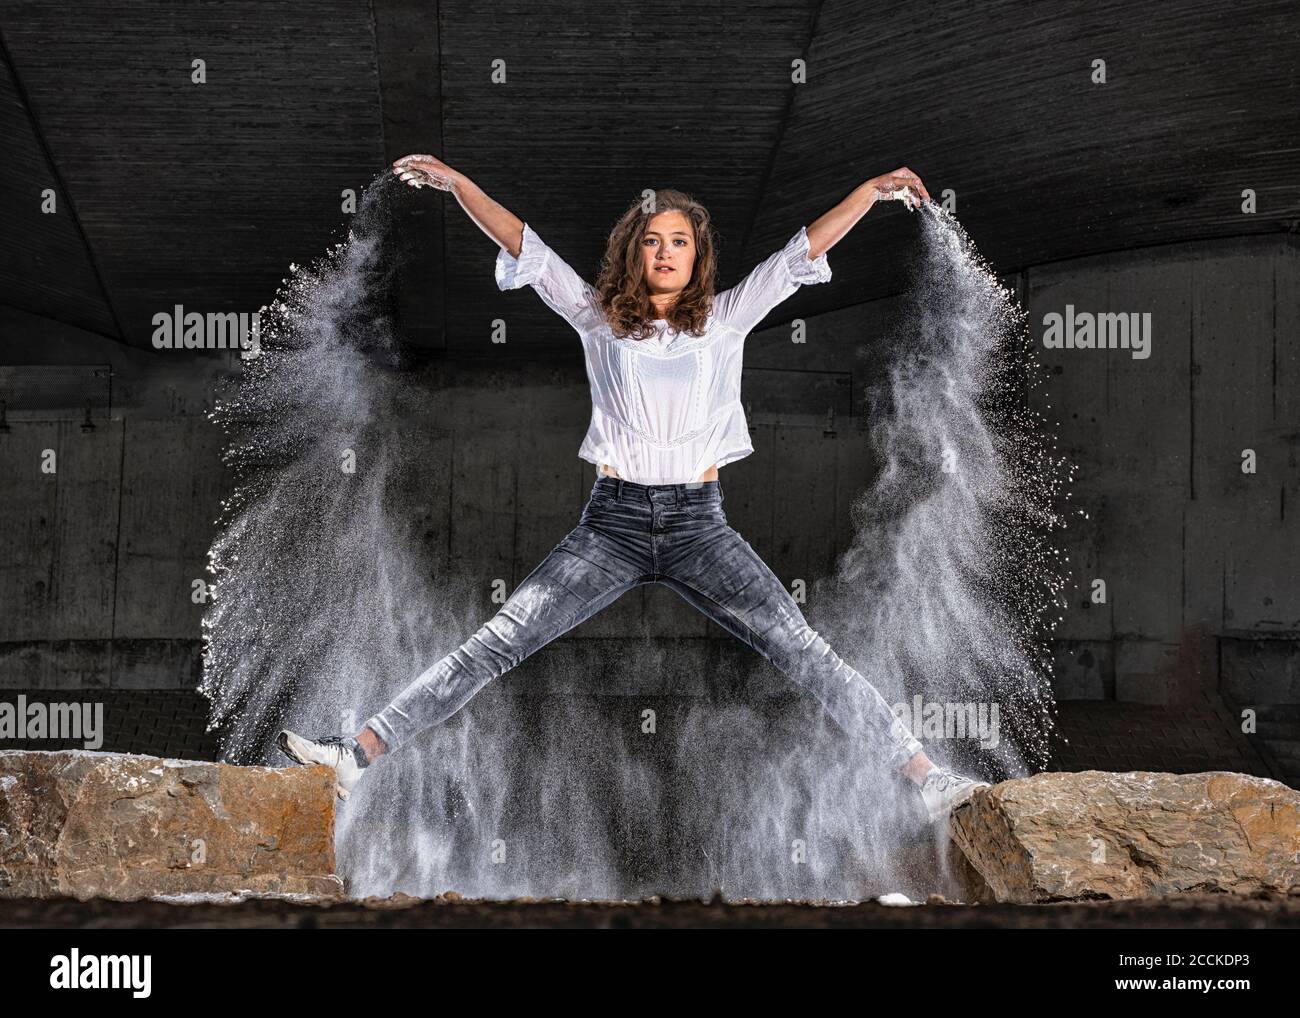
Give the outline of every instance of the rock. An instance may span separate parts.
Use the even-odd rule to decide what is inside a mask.
[[[328,767],[254,767],[123,754],[75,750],[55,752],[0,751],[0,897],[102,897],[128,901],[163,894],[238,892],[300,894],[331,899],[343,898],[344,884],[334,873],[335,778]]]
[[[1042,902],[1092,898],[1119,899],[1160,896],[1189,891],[1229,892],[1246,895],[1259,891],[1290,893],[1300,884],[1300,792],[1274,780],[1229,772],[1185,773],[1084,771],[1040,774],[979,790],[952,811],[951,837],[1000,902]]]
[[[970,904],[994,903],[997,899],[986,881],[939,824],[935,824],[911,840],[902,841],[892,851],[890,874],[892,879],[903,882],[903,890],[915,900],[921,900],[933,893],[940,893],[949,901]]]

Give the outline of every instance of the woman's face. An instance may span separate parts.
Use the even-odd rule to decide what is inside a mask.
[[[642,249],[645,280],[651,294],[675,294],[684,289],[690,281],[696,256],[694,232],[690,219],[681,211],[671,210],[652,215],[642,241]]]

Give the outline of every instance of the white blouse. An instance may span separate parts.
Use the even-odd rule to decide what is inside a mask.
[[[753,453],[741,399],[742,352],[745,337],[772,308],[795,292],[800,284],[826,282],[832,277],[826,254],[809,261],[809,241],[804,227],[735,286],[716,295],[702,337],[675,331],[662,319],[655,319],[656,334],[646,339],[615,338],[600,309],[596,292],[525,223],[520,254],[517,259],[501,248],[494,268],[500,291],[531,285],[546,304],[573,325],[583,344],[592,398],[592,417],[578,456],[595,464],[608,463],[622,479],[652,486],[696,481],[711,465],[721,466]]]

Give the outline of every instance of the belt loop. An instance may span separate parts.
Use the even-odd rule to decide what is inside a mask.
[[[616,479],[617,486],[616,497],[620,502],[622,500],[624,480],[621,477]]]

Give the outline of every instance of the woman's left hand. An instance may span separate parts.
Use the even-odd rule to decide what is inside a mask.
[[[885,173],[866,182],[873,194],[873,200],[902,200],[910,208],[919,207],[922,201],[931,201],[928,191],[919,177],[905,166],[890,173]]]

